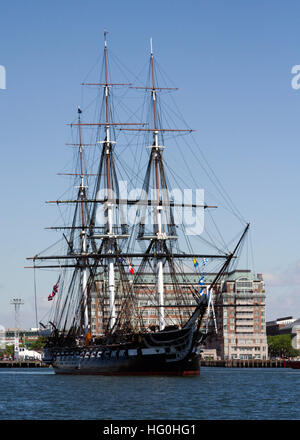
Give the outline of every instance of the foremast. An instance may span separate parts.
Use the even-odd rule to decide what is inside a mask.
[[[167,88],[157,87],[155,75],[154,56],[152,42],[152,37],[150,40],[150,57],[151,79],[151,87],[135,87],[135,88],[148,90],[151,94],[151,98],[153,118],[153,128],[148,129],[141,128],[136,130],[152,132],[153,142],[150,147],[151,151],[145,180],[146,184],[146,192],[149,192],[149,177],[152,169],[155,184],[154,193],[154,200],[149,201],[154,202],[153,213],[153,234],[150,238],[140,233],[138,239],[151,239],[150,248],[154,248],[156,272],[156,281],[158,308],[158,324],[160,332],[165,326],[164,277],[164,261],[166,257],[169,258],[169,265],[172,256],[166,244],[167,240],[178,238],[170,232],[175,228],[172,219],[169,218],[167,232],[163,228],[162,216],[164,207],[168,206],[172,211],[170,200],[162,200],[168,196],[162,154],[164,147],[162,141],[160,145],[159,139],[163,139],[163,132],[175,132],[179,131],[190,132],[193,130],[166,129],[160,127],[157,102],[157,92],[161,90],[178,90],[175,88]]]

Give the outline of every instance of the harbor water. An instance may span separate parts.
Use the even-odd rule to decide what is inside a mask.
[[[218,368],[202,367],[200,377],[114,377],[92,376],[65,376],[55,375],[52,369],[45,368],[15,369],[0,369],[0,420],[145,420],[149,419],[188,420],[300,420],[299,396],[300,382],[300,371],[287,368],[272,369],[266,368]]]

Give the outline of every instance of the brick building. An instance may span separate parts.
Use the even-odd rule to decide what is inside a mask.
[[[220,293],[216,299],[216,315],[218,333],[214,338],[210,338],[207,343],[207,348],[215,348],[219,358],[224,359],[268,359],[268,350],[266,334],[265,311],[265,300],[266,298],[264,284],[261,273],[256,277],[248,270],[237,270],[230,273],[227,279],[220,287]]]

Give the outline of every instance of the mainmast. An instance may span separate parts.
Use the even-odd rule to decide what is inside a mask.
[[[83,303],[83,324],[84,334],[87,334],[89,330],[88,307],[87,288],[87,268],[86,259],[87,247],[86,226],[85,211],[86,189],[84,182],[83,157],[83,149],[81,127],[81,110],[78,106],[78,118],[79,140],[80,169],[80,184],[79,191],[81,203],[81,224],[82,228],[80,234],[81,248],[81,252],[83,256],[82,260],[81,273],[82,305]]]
[[[106,175],[107,179],[106,183],[107,189],[107,236],[108,236],[106,249],[107,253],[113,253],[113,242],[112,238],[113,232],[113,226],[112,209],[113,209],[111,193],[111,188],[110,165],[112,153],[112,144],[110,136],[109,111],[109,90],[108,77],[107,54],[107,45],[106,36],[107,32],[105,30],[104,35],[104,47],[105,69],[105,82],[104,89],[106,105],[105,106],[105,114],[106,112],[105,121],[105,137],[104,144],[106,159]],[[115,290],[114,257],[107,259],[108,263],[108,284],[109,306],[110,317],[109,324],[109,328],[113,329],[116,321]]]
[[[93,242],[97,239],[102,239],[101,244],[97,251],[93,243],[93,246],[98,256],[103,255],[106,261],[107,269],[107,291],[109,302],[109,318],[107,326],[108,331],[114,331],[117,319],[117,315],[115,301],[116,297],[115,290],[115,261],[118,250],[117,239],[127,239],[128,235],[125,232],[120,234],[115,226],[114,218],[116,214],[115,207],[117,203],[116,196],[119,192],[119,188],[114,164],[113,151],[113,146],[116,142],[112,138],[111,128],[120,125],[145,125],[143,124],[114,122],[111,121],[110,101],[110,87],[115,86],[131,85],[123,83],[113,83],[109,82],[108,67],[107,31],[104,31],[104,65],[105,75],[103,83],[87,83],[83,85],[89,85],[102,86],[104,90],[105,118],[105,122],[78,124],[80,126],[104,126],[105,133],[104,140],[97,142],[103,145],[98,175],[98,179],[95,189],[95,200],[91,201],[95,203],[92,215],[90,230],[90,237]],[[96,211],[100,203],[104,208],[105,216],[106,217],[103,234],[94,234],[94,227],[96,219]],[[100,199],[97,192],[102,193],[103,189],[103,194]],[[101,184],[101,177],[105,177]],[[122,210],[119,210],[119,215]]]
[[[152,44],[152,39],[151,37],[150,42],[151,51],[150,49],[151,65],[152,87],[153,119],[154,117],[153,144],[152,153],[155,169],[156,191],[156,195],[157,205],[154,209],[156,210],[156,225],[157,231],[155,231],[157,236],[156,249],[157,253],[162,251],[162,210],[163,208],[160,204],[160,190],[159,167],[160,156],[161,156],[160,150],[161,148],[158,143],[157,119],[156,100],[156,92],[154,70],[154,60]],[[164,285],[163,262],[162,258],[156,257],[156,277],[157,283],[158,305],[158,317],[159,329],[162,330],[165,326],[164,299]]]

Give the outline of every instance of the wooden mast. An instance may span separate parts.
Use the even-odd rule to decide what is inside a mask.
[[[106,175],[107,197],[108,197],[107,204],[107,253],[114,253],[112,238],[113,232],[113,216],[112,210],[113,208],[111,196],[111,180],[110,173],[111,151],[112,145],[110,137],[109,107],[109,93],[108,74],[107,51],[107,41],[106,39],[107,31],[104,31],[104,50],[105,72],[105,84],[104,88],[105,98],[105,131],[106,135],[104,143],[106,158]],[[107,259],[108,265],[108,285],[109,307],[110,318],[109,321],[109,329],[112,330],[115,324],[116,320],[115,293],[114,257]]]
[[[156,250],[158,254],[161,250],[162,222],[161,211],[163,208],[160,204],[160,183],[159,172],[160,152],[160,148],[158,142],[157,120],[156,99],[156,93],[154,69],[154,60],[152,44],[152,37],[150,40],[150,52],[152,84],[152,98],[153,108],[154,128],[153,132],[154,142],[152,150],[152,156],[154,161],[155,171],[156,189],[157,207],[154,207],[156,220],[153,226],[157,225],[154,231],[157,235],[156,244]],[[163,330],[165,326],[164,299],[164,285],[163,262],[162,258],[158,257],[156,259],[157,296],[158,294],[158,319],[159,329]]]
[[[86,196],[84,181],[83,158],[82,134],[81,129],[81,110],[78,106],[78,120],[79,142],[80,166],[80,186],[79,188],[81,204],[81,230],[80,234],[81,248],[81,252],[83,256],[81,270],[81,282],[82,296],[83,318],[83,327],[84,335],[88,335],[89,331],[88,304],[87,279],[87,268],[86,259],[85,255],[87,254],[87,243],[86,230],[85,213],[84,209]]]

